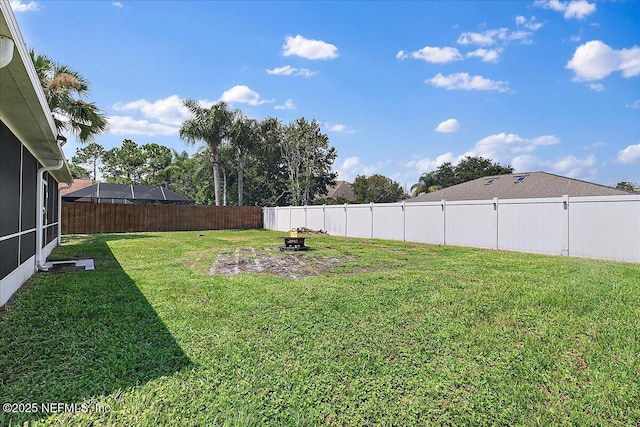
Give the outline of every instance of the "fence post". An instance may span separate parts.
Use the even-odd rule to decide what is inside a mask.
[[[405,202],[403,199],[401,208],[403,213],[403,242],[407,241],[406,240],[406,217]]]
[[[570,256],[570,251],[569,240],[570,242],[569,234],[570,228],[569,205],[569,195],[562,195],[563,213],[564,217],[563,226],[564,242],[561,255],[564,256]]]
[[[441,200],[441,205],[443,217],[443,245],[446,245],[446,200],[444,199]]]
[[[370,238],[373,239],[374,237],[374,222],[373,211],[374,203],[372,202],[370,202],[370,219],[371,227]]]
[[[322,205],[323,219],[323,231],[326,232],[327,232],[326,221],[326,205],[324,204]]]
[[[495,244],[495,250],[499,249],[499,242],[498,244],[499,238],[499,221],[499,210],[498,208],[499,204],[499,200],[496,196],[493,199],[493,205],[495,213],[495,233],[496,237]]]
[[[346,203],[344,204],[345,218],[345,237],[348,237],[347,227],[348,221],[348,204]]]

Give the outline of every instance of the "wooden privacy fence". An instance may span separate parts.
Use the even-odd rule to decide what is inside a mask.
[[[130,232],[175,231],[231,229],[257,229],[262,228],[262,208],[253,206],[241,207],[226,207],[183,205],[110,204],[109,204],[62,202],[62,234],[124,233]]]

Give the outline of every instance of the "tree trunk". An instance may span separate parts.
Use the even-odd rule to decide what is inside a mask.
[[[227,206],[227,173],[226,169],[227,168],[223,169],[223,206]]]
[[[243,206],[243,170],[244,165],[242,161],[239,161],[238,164],[238,206]]]
[[[210,145],[210,156],[212,164],[213,169],[214,185],[215,205],[220,207],[220,183],[219,162],[217,150],[217,146]]]

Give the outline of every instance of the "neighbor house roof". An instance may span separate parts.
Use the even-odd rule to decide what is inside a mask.
[[[54,166],[62,159],[65,163],[61,169],[48,172],[59,182],[71,183],[72,178],[62,150],[57,141],[58,134],[40,82],[8,1],[0,0],[0,35],[11,39],[15,45],[13,58],[8,65],[0,69],[0,117],[5,124],[43,166]]]
[[[67,188],[62,184],[59,185],[60,190],[60,194],[64,196],[65,195],[76,191],[89,186],[93,185],[93,179],[77,179],[77,178],[73,180],[71,187]]]
[[[61,198],[65,201],[82,201],[104,203],[148,203],[185,204],[192,203],[193,201],[164,187],[133,184],[123,184],[97,183],[92,185],[67,194]]]
[[[505,199],[560,197],[566,195],[575,197],[588,196],[629,195],[629,192],[597,184],[544,172],[523,173],[488,176],[425,194],[406,200],[406,202],[438,201],[444,199],[449,201],[466,200],[484,200],[496,198]]]
[[[334,199],[336,200],[341,197],[349,201],[355,201],[356,197],[351,184],[345,181],[337,181],[335,186],[327,186],[327,190],[328,192],[326,196],[319,196],[321,197],[325,197],[328,199]]]

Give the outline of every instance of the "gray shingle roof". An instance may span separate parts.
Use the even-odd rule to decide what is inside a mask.
[[[439,190],[435,192],[423,194],[405,201],[408,202],[437,201],[444,199],[450,201],[463,200],[487,200],[496,197],[502,199],[533,198],[540,198],[559,197],[566,195],[574,197],[591,196],[628,195],[632,193],[606,186],[543,172],[530,172],[488,176]],[[526,177],[520,182],[516,182],[519,177]]]
[[[337,199],[341,197],[351,201],[355,201],[356,197],[351,185],[351,184],[345,181],[337,181],[335,186],[328,187],[328,191],[327,198]]]

